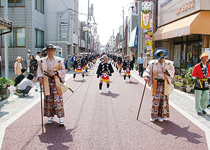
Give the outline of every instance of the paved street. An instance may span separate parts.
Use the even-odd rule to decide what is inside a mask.
[[[195,109],[194,95],[174,90],[170,96],[170,119],[167,119],[163,122],[150,122],[151,92],[149,88],[146,89],[139,118],[137,121],[136,118],[144,85],[143,79],[139,77],[136,71],[131,72],[132,77],[130,82],[123,82],[123,76],[118,73],[116,69],[111,78],[110,92],[106,92],[106,84],[103,84],[102,92],[100,95],[98,89],[99,80],[96,76],[97,63],[93,68],[89,69],[88,74],[83,82],[81,74],[77,74],[75,81],[72,80],[72,72],[67,72],[66,81],[69,86],[74,90],[74,93],[68,92],[64,93],[65,124],[64,128],[59,126],[57,117],[52,125],[46,124],[48,118],[44,118],[44,124],[45,132],[42,134],[40,107],[40,92],[36,92],[32,89],[29,97],[25,98],[14,95],[7,100],[0,102],[0,148],[3,150],[11,150],[22,149],[29,150],[45,149],[56,150],[61,149],[65,150],[69,149],[80,150],[97,150],[101,149],[118,150],[163,149],[184,149],[188,150],[197,149],[201,149],[205,150],[210,149],[210,109],[207,110],[208,115],[202,116],[197,116]]]

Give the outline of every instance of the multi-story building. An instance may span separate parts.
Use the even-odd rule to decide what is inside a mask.
[[[158,28],[153,37],[153,38],[156,43],[156,47],[164,47],[170,50],[170,55],[169,59],[174,60],[176,69],[176,72],[180,72],[180,71],[195,65],[196,63],[200,62],[200,56],[203,50],[210,54],[210,30],[209,26],[210,22],[210,1],[202,0],[181,0],[177,1],[167,0],[158,0]]]
[[[78,0],[64,0],[60,1],[54,0],[17,0],[12,1],[8,1],[8,19],[13,21],[13,32],[8,34],[8,42],[9,60],[9,64],[12,68],[17,56],[21,56],[25,61],[27,50],[30,49],[32,54],[36,55],[37,52],[42,50],[47,44],[52,43],[58,47],[58,51],[62,51],[62,57],[66,58],[70,53],[71,55],[75,52],[79,52],[79,42],[78,38],[79,32],[78,7]],[[0,15],[4,15],[4,5],[3,1],[0,1]],[[2,38],[2,49],[2,56],[4,55],[4,38]],[[2,61],[2,65],[4,65],[4,57],[2,57]],[[22,63],[23,67],[27,64]]]

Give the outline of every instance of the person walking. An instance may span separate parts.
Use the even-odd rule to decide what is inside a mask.
[[[135,57],[133,53],[132,56],[132,66],[135,67]],[[133,68],[132,69],[133,71]]]
[[[78,55],[76,60],[74,62],[74,69],[75,71],[73,75],[73,79],[74,81],[77,73],[78,72],[80,72],[82,75],[84,81],[84,71],[83,73],[82,69],[84,65],[84,62],[83,61],[80,57],[80,55]]]
[[[144,60],[143,55],[144,54],[140,53],[140,57],[138,59],[138,63],[137,61],[138,66],[139,76],[141,76],[142,78],[143,74],[143,66]]]
[[[26,65],[27,71],[28,73],[30,71],[29,66],[30,68],[29,64],[30,66],[30,57],[31,51],[29,50],[27,50],[26,59]]]
[[[122,68],[123,68],[124,71],[125,69],[124,82],[126,82],[126,76],[128,76],[129,80],[130,83],[130,76],[131,78],[130,71],[131,70],[133,69],[133,63],[130,59],[130,57],[131,56],[127,55],[127,59],[124,60]]]
[[[60,57],[56,57],[54,56],[56,52],[55,46],[52,44],[48,44],[45,50],[47,51],[47,57],[44,57],[38,60],[37,79],[37,81],[41,84],[43,84],[44,94],[44,116],[48,117],[52,117],[46,122],[50,124],[54,122],[54,117],[56,114],[59,119],[59,124],[63,126],[64,124],[62,117],[64,117],[63,96],[60,83],[63,83],[65,80],[65,67],[63,62]],[[47,76],[45,71],[47,71]]]
[[[67,62],[67,68],[69,72],[71,69],[71,55],[68,55]]]
[[[13,78],[13,82],[15,80],[16,76],[20,74],[21,72],[22,66],[21,61],[23,60],[19,55],[16,59],[16,61],[14,65],[15,76]]]
[[[163,120],[163,118],[169,118],[169,95],[171,92],[173,88],[171,86],[171,80],[173,79],[175,70],[174,67],[174,62],[169,60],[164,60],[169,56],[169,52],[167,49],[163,48],[158,48],[153,51],[153,56],[155,60],[151,60],[149,64],[144,72],[143,76],[146,83],[150,86],[152,85],[152,94],[153,100],[152,98],[151,116],[150,121],[154,122],[157,118],[161,123]]]
[[[146,57],[144,57],[143,69],[146,69],[149,64],[150,59],[151,61],[150,53],[148,51],[146,54]]]
[[[31,73],[35,76],[33,77],[36,77],[36,73],[38,64],[37,59],[35,59],[33,54],[31,54],[30,57],[30,66],[29,64],[30,72]]]
[[[208,59],[208,54],[206,53],[202,53],[200,58],[201,60],[201,62],[196,65],[195,66],[192,73],[192,77],[195,81],[194,90],[195,95],[196,111],[198,115],[202,115],[208,113],[205,110],[207,107],[209,99],[209,85],[208,80],[210,77],[210,65],[207,63]]]
[[[37,52],[37,54],[35,58],[37,60],[41,58],[41,52]]]

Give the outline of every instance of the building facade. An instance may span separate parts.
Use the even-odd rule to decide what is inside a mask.
[[[153,37],[156,47],[164,47],[170,50],[170,55],[169,59],[175,61],[176,73],[179,73],[190,67],[191,67],[200,62],[200,56],[203,51],[205,51],[210,54],[209,52],[210,44],[210,28],[208,27],[210,22],[210,1],[202,0],[182,0],[176,1],[172,0],[168,1],[164,0],[158,0],[158,28]]]

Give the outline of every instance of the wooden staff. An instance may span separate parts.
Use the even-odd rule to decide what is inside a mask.
[[[141,107],[144,95],[146,86],[146,81],[144,87],[141,100],[138,112],[137,117],[137,121],[140,113],[140,111]]]
[[[43,105],[42,94],[42,87],[40,82],[40,86],[41,98],[41,111],[42,125],[42,133],[44,133],[43,119],[43,108],[42,103]]]

